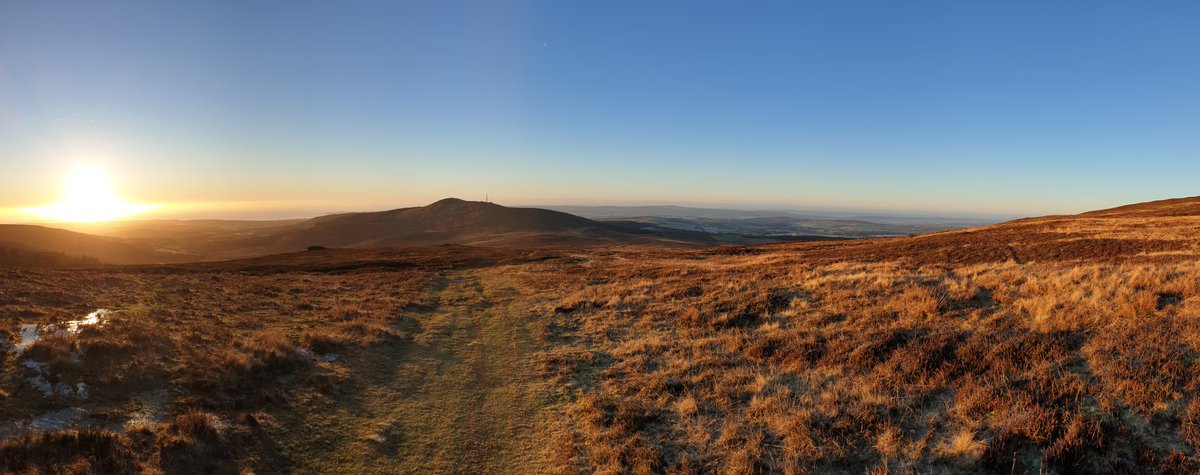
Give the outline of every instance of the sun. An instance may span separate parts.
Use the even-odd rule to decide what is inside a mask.
[[[156,205],[130,203],[123,200],[115,193],[111,182],[101,169],[89,166],[76,169],[69,177],[65,184],[61,201],[54,204],[28,209],[33,213],[49,219],[74,222],[92,222],[109,221],[129,216],[153,209]]]

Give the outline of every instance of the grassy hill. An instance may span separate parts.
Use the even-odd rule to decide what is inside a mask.
[[[91,265],[101,264],[98,259],[88,256],[71,256],[63,253],[46,251],[35,249],[19,244],[0,242],[0,266],[7,267],[57,267]]]
[[[110,264],[140,264],[178,262],[194,260],[193,256],[159,252],[150,247],[114,238],[103,237],[35,225],[0,225],[0,243],[5,243],[7,248],[45,254],[60,254],[67,258],[64,262],[86,257]]]
[[[557,247],[570,248],[612,245],[645,244],[697,245],[713,243],[712,239],[703,233],[676,231],[654,232],[602,223],[565,213],[535,208],[510,208],[491,203],[466,201],[450,198],[425,206],[378,212],[340,214],[314,218],[279,231],[241,240],[233,240],[214,247],[211,253],[219,256],[240,257],[301,250],[314,245],[335,248],[372,248],[446,244],[531,248]]]
[[[510,208],[491,203],[466,201],[450,198],[425,206],[377,212],[345,213],[314,218],[272,221],[178,220],[159,220],[55,225],[66,229],[19,225],[0,226],[0,241],[32,251],[63,254],[68,257],[92,256],[108,264],[145,264],[227,260],[301,251],[313,246],[362,249],[453,244],[532,249],[553,248],[574,248],[638,244],[681,246],[704,246],[718,244],[708,233],[673,229],[648,229],[636,224],[602,223],[561,212],[532,208]]]

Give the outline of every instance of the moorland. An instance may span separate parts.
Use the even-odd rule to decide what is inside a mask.
[[[48,265],[16,264],[0,269],[0,425],[0,471],[60,473],[211,472],[753,473],[865,472],[1008,473],[1187,472],[1200,471],[1200,198],[1154,202],[1070,216],[1052,216],[914,236],[722,247],[656,235],[632,239],[606,226],[583,247],[509,228],[504,242],[434,243],[319,249],[212,262],[118,265],[66,260]],[[588,234],[591,224],[555,229],[556,236]],[[316,234],[302,234],[288,245],[309,244]],[[285,241],[274,233],[264,249]]]

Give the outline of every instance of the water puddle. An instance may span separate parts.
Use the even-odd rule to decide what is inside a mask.
[[[32,371],[34,375],[30,377],[26,378],[26,380],[32,388],[42,393],[43,397],[50,398],[55,396],[59,396],[65,398],[75,398],[86,401],[89,397],[89,386],[83,382],[79,382],[74,385],[61,381],[54,383],[47,379],[48,368],[47,364],[27,359],[21,362],[22,366]]]
[[[304,348],[298,348],[298,353],[301,358],[309,360],[329,363],[334,362],[338,359],[339,355],[335,353],[318,354]]]
[[[140,425],[151,425],[161,423],[165,418],[165,406],[169,398],[168,392],[163,389],[140,393],[134,396],[134,400],[137,404],[136,408],[128,413],[128,419],[114,430],[127,430]]]
[[[19,330],[20,341],[15,345],[6,345],[13,353],[20,354],[29,348],[46,335],[69,336],[75,336],[85,328],[93,326],[98,326],[104,323],[111,311],[107,309],[99,309],[88,314],[82,318],[49,325],[25,324],[20,325]],[[20,363],[34,375],[25,379],[31,387],[47,398],[55,397],[70,398],[85,400],[89,398],[89,388],[83,381],[72,384],[63,381],[53,382],[48,378],[48,364],[26,359]]]
[[[77,407],[73,407],[46,412],[30,420],[16,421],[0,426],[0,436],[9,437],[21,434],[33,434],[57,430],[84,425],[89,422],[87,410]]]
[[[99,309],[78,320],[71,320],[64,322],[60,325],[47,325],[39,326],[35,324],[22,324],[19,328],[20,340],[13,348],[14,352],[20,354],[46,335],[75,336],[86,327],[102,325],[112,311],[105,309]]]
[[[165,389],[136,394],[133,398],[138,407],[131,411],[124,420],[115,421],[102,417],[97,417],[89,406],[76,406],[53,410],[41,414],[29,419],[11,421],[0,425],[0,440],[23,434],[35,434],[63,429],[85,427],[99,427],[114,431],[122,431],[139,426],[158,424],[165,419],[165,405],[169,395]],[[80,383],[78,392],[86,392],[86,386]]]
[[[30,425],[30,429],[36,432],[42,432],[61,429],[74,425],[80,422],[87,413],[81,408],[74,407],[48,412],[43,414],[33,420]]]
[[[20,341],[16,346],[16,352],[19,353],[26,349],[39,339],[39,335],[38,326],[35,324],[24,324],[20,326]]]
[[[74,335],[79,333],[83,327],[97,325],[104,319],[106,319],[111,310],[106,309],[98,309],[81,319],[65,322],[66,330],[69,335]]]

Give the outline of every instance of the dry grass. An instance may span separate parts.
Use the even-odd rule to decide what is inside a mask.
[[[236,452],[229,444],[233,443],[225,433],[224,425],[218,417],[212,414],[201,412],[187,412],[176,417],[158,429],[156,439],[161,464],[165,471],[177,473],[231,473],[237,471],[237,465],[233,456]]]
[[[305,330],[301,336],[301,342],[311,350],[321,353],[329,353],[341,350],[352,345],[366,347],[391,338],[403,338],[404,333],[395,328],[391,319],[368,313],[354,307],[341,306],[333,310],[331,324],[314,329]]]
[[[118,430],[85,429],[81,421],[64,430],[11,436],[0,445],[0,460],[8,470],[71,471],[81,459],[62,446],[92,454],[86,464],[131,459],[113,470],[168,469],[206,463],[214,470],[384,471],[398,460],[415,469],[463,470],[469,462],[518,472],[546,461],[562,472],[641,473],[859,473],[1081,473],[1132,472],[1193,473],[1200,470],[1200,277],[1193,240],[1162,226],[1192,227],[1194,219],[1142,215],[1101,226],[1113,217],[1047,218],[970,231],[907,238],[692,251],[648,248],[595,249],[566,255],[505,253],[454,248],[453,252],[354,257],[323,254],[307,265],[274,261],[173,268],[11,272],[0,286],[0,310],[11,342],[18,323],[63,321],[101,307],[119,310],[104,327],[41,341],[21,356],[5,358],[0,423],[23,421],[62,407],[85,407],[93,425],[125,421],[150,391],[168,389],[162,417]],[[24,361],[43,363],[52,380],[92,386],[92,399],[45,398],[25,382],[33,374]],[[333,362],[314,357],[335,352],[341,356]]]
[[[1195,365],[1200,347],[1200,266],[1191,261],[1171,264],[1048,263],[1019,265],[1013,262],[952,266],[889,262],[804,263],[785,250],[749,257],[739,256],[699,261],[670,257],[592,261],[591,272],[579,277],[581,288],[546,307],[560,320],[556,337],[569,345],[544,354],[543,367],[574,399],[567,413],[574,421],[568,465],[611,471],[750,471],[789,472],[817,469],[951,471],[1004,470],[1086,472],[1197,468],[1194,421],[1200,407]]]
[[[0,469],[7,473],[39,473],[62,474],[112,473],[134,473],[140,470],[136,454],[124,437],[106,430],[83,428],[16,437],[0,441]]]
[[[951,437],[942,445],[940,446],[938,451],[939,455],[952,458],[957,457],[962,457],[972,461],[978,460],[986,448],[986,444],[976,439],[976,435],[974,431],[968,430],[960,430],[951,434]]]
[[[349,258],[343,262],[285,263],[241,268],[115,268],[9,271],[0,285],[0,310],[6,342],[16,342],[18,325],[31,323],[46,326],[77,319],[100,307],[113,310],[100,325],[62,336],[50,331],[18,356],[3,350],[0,365],[5,376],[0,381],[0,436],[6,437],[6,463],[0,469],[69,472],[78,470],[108,472],[109,465],[88,466],[67,455],[78,452],[93,463],[107,463],[102,453],[93,457],[72,442],[79,438],[118,459],[132,459],[129,471],[235,472],[243,468],[269,472],[290,466],[305,455],[284,455],[278,445],[296,429],[262,423],[263,411],[288,413],[335,401],[349,377],[347,367],[324,357],[331,352],[393,351],[405,347],[413,317],[437,305],[430,297],[440,272],[465,261],[474,267],[502,262],[508,255],[456,249],[440,258],[421,251]],[[65,420],[66,430],[31,430],[30,423],[73,407],[83,415]],[[27,380],[41,377],[57,392],[48,397]],[[70,393],[57,393],[58,387],[70,388]],[[86,386],[86,397],[76,388]]]

